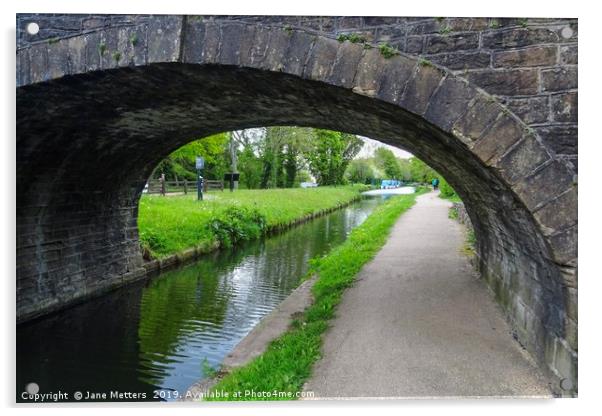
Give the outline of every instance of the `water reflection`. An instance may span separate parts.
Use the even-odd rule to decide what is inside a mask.
[[[17,330],[17,401],[26,383],[35,382],[40,385],[40,392],[58,391],[123,391],[146,392],[146,400],[153,400],[153,389],[172,389],[181,392],[204,375],[203,362],[216,367],[241,339],[294,289],[307,271],[309,258],[323,254],[343,241],[351,230],[362,222],[382,199],[368,198],[350,206],[275,236],[209,255],[191,265],[165,273],[157,279],[128,287],[41,320],[20,326]]]

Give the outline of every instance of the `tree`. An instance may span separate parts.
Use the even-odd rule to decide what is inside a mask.
[[[384,172],[388,179],[402,179],[402,174],[399,162],[392,151],[384,147],[380,147],[376,149],[374,154],[376,163]]]
[[[312,143],[305,155],[309,165],[310,171],[320,185],[333,185],[342,184],[344,180],[344,173],[348,165],[361,149],[363,145],[363,141],[354,135],[326,130],[319,129],[315,129]]]
[[[225,157],[225,153],[228,141],[228,135],[225,133],[220,133],[206,138],[194,140],[173,152],[156,167],[153,173],[152,177],[159,178],[163,172],[167,180],[176,180],[181,179],[196,180],[196,157],[201,155],[205,160],[205,167],[202,175],[210,179],[221,178],[227,169],[227,165]]]
[[[352,183],[359,183],[363,184],[368,183],[375,177],[374,171],[369,160],[365,159],[353,159],[349,164],[346,172],[346,176],[348,180]]]
[[[412,157],[410,160],[410,169],[413,181],[418,182],[425,183],[429,183],[435,177],[440,177],[440,175],[433,169],[427,165],[422,161],[418,158]]]

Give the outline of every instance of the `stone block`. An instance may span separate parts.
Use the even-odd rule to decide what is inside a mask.
[[[557,68],[545,70],[542,70],[541,75],[541,87],[543,92],[549,92],[562,91],[572,89],[576,89],[578,84],[577,77],[577,67],[563,67],[561,68]]]
[[[163,16],[151,16],[148,27],[148,58],[149,62],[177,62],[180,58],[181,37],[183,25],[183,16],[175,15],[167,15]]]
[[[571,64],[578,64],[578,47],[575,43],[575,45],[566,45],[560,46],[560,64],[564,65]]]
[[[491,57],[490,52],[484,51],[477,51],[475,52],[466,52],[444,53],[436,55],[427,55],[426,58],[440,65],[452,70],[474,69],[481,68],[486,68],[490,66]]]
[[[552,117],[553,121],[560,122],[570,122],[577,123],[578,115],[578,92],[569,92],[567,93],[555,94],[551,96]]]
[[[337,55],[332,72],[329,78],[329,82],[335,85],[348,88],[352,88],[354,79],[359,69],[361,60],[365,50],[359,45],[348,42],[343,42],[339,44]]]
[[[304,77],[314,80],[326,80],[331,74],[337,55],[339,44],[338,40],[322,37],[317,37],[313,47],[311,50],[304,73]]]
[[[552,126],[539,127],[535,129],[545,144],[551,148],[557,155],[578,155],[578,130],[576,125],[550,125]]]
[[[453,124],[457,120],[466,112],[470,102],[476,97],[477,91],[461,78],[448,76],[432,96],[425,114],[425,118],[444,131],[450,131]]]
[[[550,115],[549,100],[549,96],[534,96],[536,97],[522,98],[510,98],[506,100],[506,106],[524,122],[527,124],[533,124],[544,123],[548,121]]]
[[[517,50],[499,51],[494,53],[492,62],[494,67],[508,67],[512,68],[521,67],[548,66],[556,65],[558,46],[535,46]]]
[[[287,73],[299,76],[302,76],[307,58],[312,46],[316,39],[316,36],[303,31],[293,30],[290,33],[290,40],[288,49],[283,59],[283,71]]]
[[[577,188],[570,188],[569,191],[563,194],[545,206],[534,212],[534,216],[546,235],[554,234],[558,231],[573,225],[577,223]]]
[[[448,52],[477,49],[479,45],[478,34],[476,33],[459,33],[461,34],[438,35],[429,36],[426,41],[425,51],[424,52],[428,54],[434,54],[444,52]]]
[[[554,160],[538,171],[530,176],[519,181],[513,188],[518,195],[520,195],[523,201],[530,210],[534,210],[566,191],[574,185],[573,175],[562,162]]]
[[[445,75],[443,71],[431,65],[419,63],[412,78],[408,81],[400,101],[400,105],[410,111],[419,115],[423,115],[426,109],[431,96],[439,85]]]
[[[472,150],[485,164],[494,165],[499,158],[513,145],[523,138],[524,133],[522,125],[514,118],[503,113],[494,124],[489,129],[474,145]]]
[[[545,162],[551,159],[550,155],[542,145],[537,141],[533,135],[527,135],[520,143],[500,159],[500,161],[495,166],[500,169],[502,175],[507,182],[511,184],[515,183],[520,179],[531,173]]]
[[[241,51],[246,50],[241,47],[244,38],[254,34],[244,33],[243,27],[244,26],[238,23],[225,23],[221,26],[220,35],[219,63],[226,65],[241,65]]]
[[[479,139],[487,127],[491,125],[498,117],[502,113],[503,107],[491,97],[484,95],[479,95],[464,116],[457,121],[453,127],[452,131],[470,146]]]
[[[416,67],[416,61],[404,56],[396,56],[389,59],[385,60],[383,70],[381,76],[377,93],[378,98],[391,103],[398,103],[405,87],[412,75]]]
[[[365,51],[358,65],[353,87],[353,91],[367,96],[375,96],[380,84],[380,78],[385,66],[387,62],[378,49],[374,48]]]
[[[338,20],[338,28],[341,29],[347,29],[358,28],[362,27],[362,18],[360,17],[356,17],[346,16],[344,17],[340,17]]]
[[[519,47],[545,43],[555,43],[559,41],[559,37],[555,30],[547,28],[507,28],[509,29],[495,30],[483,33],[482,38],[482,48],[495,49]]]
[[[577,238],[578,234],[577,225],[569,228],[549,237],[549,241],[553,251],[554,261],[560,264],[566,264],[576,266],[577,256]]]
[[[424,37],[422,36],[409,36],[406,38],[405,51],[406,53],[413,54],[421,54],[423,51]]]
[[[533,95],[538,93],[538,74],[536,69],[506,69],[502,70],[487,70],[471,72],[465,76],[471,82],[487,91],[488,93],[496,95]]]

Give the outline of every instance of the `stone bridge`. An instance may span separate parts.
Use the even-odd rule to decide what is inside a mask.
[[[548,374],[558,394],[576,394],[577,368],[577,25],[576,19],[226,16],[71,15],[17,15],[17,320],[23,321],[145,276],[147,271],[138,245],[137,206],[145,181],[161,159],[190,140],[223,131],[270,125],[312,126],[360,134],[408,150],[442,173],[462,197],[476,233],[478,268],[511,322],[516,337]],[[33,36],[24,29],[32,21],[41,29]]]

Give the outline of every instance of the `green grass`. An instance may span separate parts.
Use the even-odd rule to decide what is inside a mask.
[[[448,201],[455,202],[462,202],[461,198],[456,194],[455,193],[451,195],[444,195],[442,192],[440,195],[440,198],[450,200]]]
[[[218,246],[233,244],[240,240],[250,240],[279,227],[286,226],[304,217],[348,203],[359,196],[359,192],[367,188],[359,185],[353,186],[284,189],[221,191],[210,192],[204,201],[196,201],[196,193],[183,196],[173,196],[145,195],[140,199],[138,223],[141,244],[147,258],[161,258],[194,247],[199,247],[206,252]]]
[[[312,366],[320,357],[323,332],[328,328],[328,322],[333,316],[345,289],[352,285],[355,277],[365,263],[371,260],[385,243],[392,227],[400,215],[414,204],[416,195],[427,191],[423,189],[416,194],[395,196],[374,210],[372,214],[359,226],[352,231],[347,240],[324,257],[313,260],[311,269],[318,277],[312,289],[314,301],[301,317],[294,320],[289,330],[270,344],[265,352],[245,366],[238,368],[227,374],[210,390],[214,392],[225,392],[227,397],[217,398],[207,397],[206,400],[289,400],[294,399],[311,373]],[[261,397],[246,397],[243,392],[251,390],[257,392],[281,392],[283,396]]]

